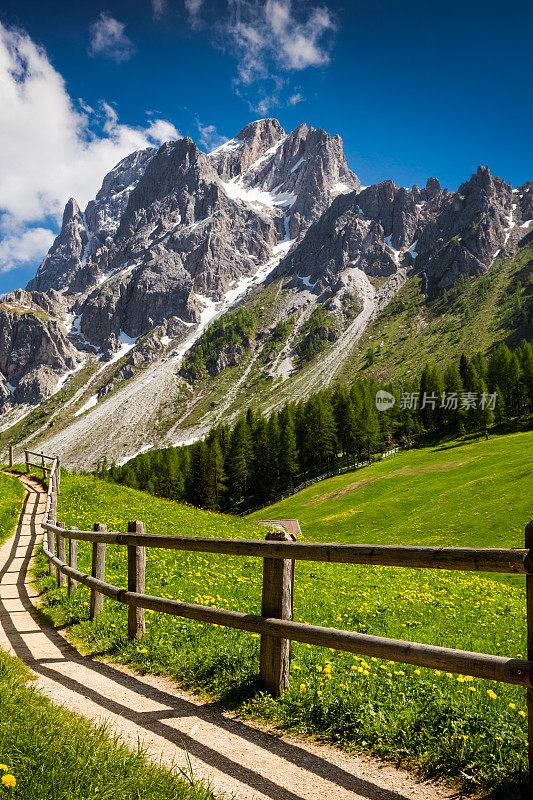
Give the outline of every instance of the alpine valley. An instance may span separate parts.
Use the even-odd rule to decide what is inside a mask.
[[[234,419],[250,404],[268,411],[337,381],[348,382],[361,372],[384,380],[416,374],[428,360],[446,363],[462,352],[486,351],[501,341],[513,344],[532,335],[533,182],[514,188],[482,166],[455,191],[444,190],[433,176],[423,187],[399,188],[391,180],[365,187],[347,165],[341,138],[303,124],[287,135],[275,118],[249,123],[236,137],[207,155],[188,137],[128,155],[104,178],[99,192],[83,211],[72,197],[65,207],[61,231],[28,286],[0,297],[0,408],[2,439],[61,453],[64,465],[91,469],[103,457],[121,462],[143,450],[197,439],[217,422]]]

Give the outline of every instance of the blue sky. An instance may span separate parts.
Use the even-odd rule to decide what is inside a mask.
[[[0,103],[0,277],[0,293],[27,283],[57,229],[63,203],[72,193],[84,205],[97,189],[104,172],[130,150],[180,134],[190,136],[205,150],[236,134],[249,120],[275,115],[288,131],[303,121],[342,136],[349,165],[367,185],[390,177],[399,185],[424,184],[428,176],[436,175],[444,186],[454,189],[482,163],[515,186],[533,178],[531,155],[532,125],[530,35],[533,22],[533,6],[528,2],[501,3],[489,2],[321,2],[317,0],[146,0],[73,3],[4,0],[0,17],[2,41],[7,58],[0,59],[0,98],[7,92],[8,102]]]

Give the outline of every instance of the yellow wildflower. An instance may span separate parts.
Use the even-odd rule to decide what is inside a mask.
[[[1,779],[2,784],[7,788],[14,788],[16,785],[16,781],[15,777],[11,774],[7,773],[9,774],[4,774]]]
[[[300,687],[300,693],[305,693],[307,690],[307,686],[305,684],[301,684]]]
[[[487,692],[488,696],[492,699],[497,699],[497,694],[491,689],[490,688]]]
[[[526,715],[524,711],[521,710],[518,712],[521,717],[525,717]]]
[[[515,708],[516,710],[516,706],[513,702],[509,703],[509,708],[514,710]]]

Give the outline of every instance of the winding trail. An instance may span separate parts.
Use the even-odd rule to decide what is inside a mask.
[[[195,778],[210,782],[216,794],[242,800],[450,800],[453,792],[432,784],[418,781],[411,775],[370,758],[349,756],[333,748],[278,734],[225,713],[217,703],[203,701],[181,691],[172,680],[151,676],[139,676],[124,668],[81,655],[59,631],[44,624],[37,610],[39,594],[29,581],[28,572],[32,556],[41,538],[40,526],[45,506],[45,494],[36,480],[22,477],[26,495],[17,531],[0,549],[0,646],[20,658],[35,674],[37,687],[54,702],[96,722],[106,720],[110,728],[133,746],[140,740],[155,761],[187,770],[189,756]]]

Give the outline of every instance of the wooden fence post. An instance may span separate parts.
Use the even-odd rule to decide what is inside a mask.
[[[66,561],[66,541],[64,537],[57,533],[57,556],[59,560],[65,563]],[[57,577],[58,585],[60,588],[66,584],[67,578],[59,568],[57,570]],[[57,522],[58,527],[65,528],[65,523],[63,522]]]
[[[26,470],[28,475],[32,474],[31,473],[31,470],[29,460],[29,454],[27,450],[25,450],[25,456]]]
[[[61,464],[59,456],[57,456],[56,477],[56,492],[58,496],[60,493],[61,470]]]
[[[71,538],[69,541],[69,558],[68,563],[71,568],[77,569],[77,560],[78,544],[78,540]],[[68,579],[68,596],[72,595],[77,589],[77,581],[73,578],[69,576]],[[78,529],[75,527],[71,526],[69,530],[74,531]]]
[[[526,575],[526,592],[527,614],[527,660],[533,661],[533,575]],[[528,687],[527,694],[528,728],[529,776],[529,781],[533,786],[533,689]],[[525,547],[533,551],[533,521],[530,521],[525,529]]]
[[[293,587],[294,573],[293,568],[294,562],[289,559],[263,558],[262,616],[288,620],[293,620]],[[289,675],[291,644],[290,640],[261,634],[260,651],[260,678],[266,689],[275,696],[279,696],[289,685]],[[293,537],[285,531],[271,531],[265,537],[267,541],[294,541]]]
[[[14,459],[14,449],[13,445],[9,445],[9,467],[11,468],[13,467]]]
[[[105,578],[105,566],[106,542],[93,542],[92,549],[92,565],[91,576],[103,581]],[[94,619],[100,614],[103,609],[104,595],[95,589],[91,589],[90,596],[90,619]],[[96,532],[107,532],[107,526],[101,523],[95,523],[92,529]]]
[[[53,495],[52,495],[49,513],[48,517],[48,521],[50,524],[57,525],[57,498]],[[55,556],[55,537],[52,532],[48,531],[46,535],[47,537],[48,549],[51,554]],[[52,577],[56,575],[56,567],[50,560],[49,565],[49,573]]]
[[[139,593],[144,593],[145,589],[146,555],[146,548],[142,546],[132,545],[128,545],[128,591]],[[129,639],[133,639],[144,636],[145,632],[145,613],[144,609],[132,606],[128,606],[128,635]],[[143,522],[139,521],[128,522],[128,533],[135,533],[141,535],[145,534],[145,526]]]

